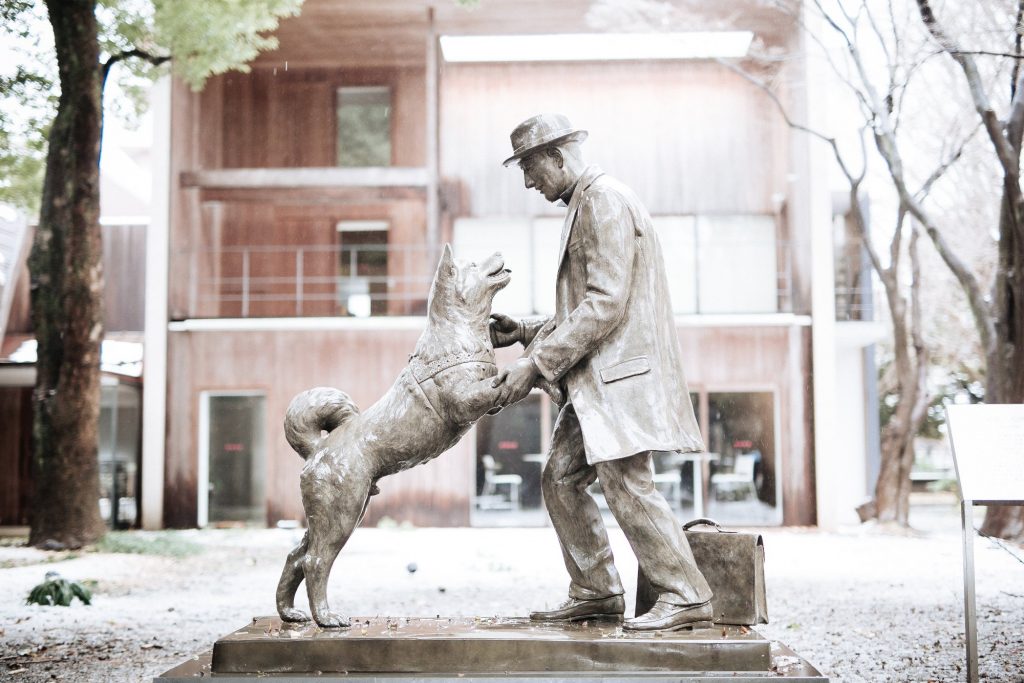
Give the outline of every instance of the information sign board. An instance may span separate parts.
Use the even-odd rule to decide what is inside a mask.
[[[961,498],[982,505],[989,503],[1012,504],[1024,504],[1024,404],[974,404],[970,405],[952,405],[947,407],[947,424]]]

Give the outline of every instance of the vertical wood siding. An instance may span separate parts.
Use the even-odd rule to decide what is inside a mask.
[[[270,525],[281,519],[302,519],[298,485],[302,462],[285,441],[281,422],[288,404],[296,393],[317,386],[334,386],[348,393],[363,410],[383,396],[400,372],[419,335],[419,330],[325,331],[292,332],[172,332],[169,336],[169,383],[165,521],[169,526],[195,526],[196,520],[199,403],[201,391],[263,391],[267,398],[267,518]],[[472,488],[472,444],[465,438],[457,447],[430,463],[380,481],[381,494],[373,498],[363,524],[374,524],[384,515],[422,525],[467,525]]]
[[[634,188],[653,214],[774,213],[772,194],[786,190],[774,141],[786,132],[769,99],[754,87],[722,66],[709,62],[675,62],[567,63],[446,65],[442,75],[442,172],[447,179],[464,184],[472,201],[471,213],[475,216],[537,215],[558,212],[537,193],[524,190],[522,174],[517,168],[503,168],[500,162],[511,154],[510,133],[518,123],[539,112],[563,112],[575,126],[589,130],[590,136],[582,145],[586,158]]]
[[[200,107],[204,112],[202,135],[205,142],[204,168],[255,168],[328,167],[336,164],[335,129],[335,93],[337,88],[348,86],[389,86],[392,94],[392,166],[421,167],[425,162],[424,120],[425,80],[422,68],[379,68],[343,69],[262,67],[247,74],[232,73],[214,78],[202,95]]]

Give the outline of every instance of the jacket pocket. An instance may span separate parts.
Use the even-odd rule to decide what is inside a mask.
[[[601,378],[604,383],[611,383],[629,377],[644,374],[650,372],[651,367],[647,356],[640,356],[624,360],[606,367],[600,370],[600,374]]]

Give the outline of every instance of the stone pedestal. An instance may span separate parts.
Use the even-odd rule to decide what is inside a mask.
[[[468,681],[501,678],[512,680],[619,680],[636,677],[651,680],[708,680],[753,681],[774,678],[820,683],[828,680],[798,656],[745,627],[723,626],[703,630],[640,634],[621,631],[619,626],[605,622],[539,625],[524,619],[482,618],[354,618],[350,628],[325,630],[310,624],[283,624],[277,617],[264,617],[215,642],[213,649],[155,678],[158,683],[179,683],[205,677],[235,682],[254,679],[378,681],[393,680]]]

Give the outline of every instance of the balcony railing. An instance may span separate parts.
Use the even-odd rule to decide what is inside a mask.
[[[410,246],[363,244],[359,245],[271,245],[228,247],[180,252],[174,262],[178,273],[188,284],[186,317],[265,317],[422,315],[440,250],[420,245]]]
[[[175,317],[190,318],[423,315],[440,248],[415,245],[354,244],[350,245],[272,245],[227,247],[179,252],[174,257],[172,277],[179,284],[173,308]],[[712,248],[689,250],[682,264],[672,251],[665,252],[670,287],[676,314],[793,312],[791,259],[788,242],[774,241],[760,245],[747,240],[734,246],[720,242]],[[513,248],[505,252],[515,274],[498,305],[509,314],[550,314],[554,307],[554,253],[524,253]],[[456,245],[457,255],[465,256]]]
[[[874,301],[875,293],[871,285],[852,287],[836,284],[835,291],[836,321],[874,321],[875,302]]]

